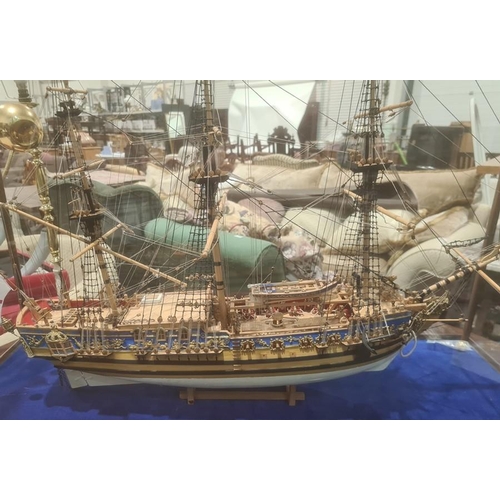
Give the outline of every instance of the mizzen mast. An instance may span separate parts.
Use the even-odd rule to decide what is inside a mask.
[[[64,80],[64,87],[47,87],[47,92],[51,92],[64,95],[66,98],[60,101],[61,110],[56,112],[56,116],[64,120],[64,125],[74,152],[76,165],[74,172],[80,177],[81,191],[76,192],[76,197],[70,219],[78,221],[85,235],[93,243],[102,239],[102,222],[104,215],[103,208],[98,204],[93,195],[93,188],[84,157],[81,143],[73,120],[82,112],[76,105],[72,95],[79,94],[87,94],[85,90],[74,90],[68,86],[68,82]],[[112,316],[118,316],[118,310],[115,287],[111,281],[102,249],[97,244],[94,249],[99,269],[104,285],[104,291],[110,307]]]

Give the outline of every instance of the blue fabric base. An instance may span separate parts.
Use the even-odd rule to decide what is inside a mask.
[[[419,420],[500,419],[500,374],[475,351],[462,352],[441,344],[419,341],[416,350],[409,358],[398,357],[385,371],[359,374],[348,378],[296,387],[305,393],[305,401],[298,401],[294,407],[283,401],[223,401],[196,400],[192,406],[179,398],[179,389],[148,385],[134,385],[107,387],[87,387],[73,390],[60,381],[59,372],[47,361],[27,358],[22,348],[18,348],[0,367],[0,418],[6,420],[38,420],[159,419],[205,419],[220,420],[253,419],[265,420],[274,419],[320,419]]]

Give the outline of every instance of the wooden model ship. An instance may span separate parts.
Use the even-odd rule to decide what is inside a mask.
[[[453,275],[419,292],[403,293],[392,280],[379,275],[375,257],[376,239],[377,182],[388,163],[376,151],[380,115],[377,82],[367,82],[358,133],[363,140],[364,148],[353,160],[351,169],[359,195],[353,195],[358,224],[347,231],[355,251],[350,254],[355,271],[340,268],[324,279],[274,283],[266,282],[250,285],[248,296],[226,296],[223,260],[217,234],[224,201],[217,188],[229,175],[218,169],[213,158],[221,134],[213,118],[211,82],[197,82],[197,106],[203,113],[201,163],[191,170],[190,180],[196,195],[196,225],[192,226],[186,264],[174,276],[160,272],[109,249],[102,230],[103,210],[93,197],[92,186],[72,123],[75,111],[70,88],[53,89],[67,96],[61,112],[75,150],[76,166],[65,175],[78,179],[80,186],[71,205],[71,218],[77,220],[84,235],[70,234],[87,245],[81,253],[97,260],[100,274],[100,293],[72,297],[62,285],[57,298],[34,300],[22,291],[22,282],[16,284],[22,308],[14,322],[4,321],[4,327],[19,336],[28,356],[46,359],[65,371],[72,387],[137,382],[196,388],[226,388],[271,387],[317,382],[385,368],[416,335],[426,318],[437,316],[448,307],[448,296],[443,289],[450,283],[474,272],[497,258],[498,249],[480,261],[462,267]],[[39,189],[42,199],[42,217],[35,220],[47,228],[56,272],[60,261],[56,235],[63,231],[55,224],[46,190],[46,178],[36,152],[41,139],[41,128],[36,115],[25,105],[17,103],[1,109],[0,142],[6,148],[33,151]],[[148,270],[162,281],[158,288],[147,293],[126,295],[116,280],[106,253]],[[4,201],[0,202],[4,223],[8,226],[10,210],[34,218]]]

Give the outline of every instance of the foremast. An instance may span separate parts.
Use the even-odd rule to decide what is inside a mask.
[[[353,178],[360,196],[355,200],[358,209],[359,225],[352,236],[353,244],[357,248],[355,252],[358,260],[352,277],[355,294],[353,298],[353,307],[359,313],[364,309],[364,315],[369,317],[380,315],[380,273],[377,255],[378,251],[378,232],[376,215],[377,199],[377,184],[381,177],[381,172],[385,169],[389,162],[381,157],[377,150],[377,142],[382,135],[380,115],[380,99],[378,95],[378,83],[374,81],[369,81],[365,83],[363,94],[363,110],[357,117],[360,121],[358,122],[357,133],[362,142],[362,150],[351,158],[351,170],[354,174]]]
[[[205,272],[199,273],[197,277],[206,279],[208,287],[213,287],[217,300],[217,311],[215,315],[220,322],[223,330],[228,329],[228,314],[226,301],[225,288],[219,239],[217,235],[217,227],[220,216],[220,208],[217,202],[219,183],[224,182],[229,177],[221,172],[217,165],[215,151],[221,142],[221,129],[214,124],[213,95],[212,81],[206,80],[196,81],[194,110],[200,114],[201,123],[195,125],[201,125],[201,165],[193,170],[188,179],[196,185],[195,217],[199,226],[206,231],[204,240],[212,243],[210,247],[200,238],[196,238],[196,233],[192,231],[193,239],[190,243],[194,250],[200,253],[199,267],[204,263]]]

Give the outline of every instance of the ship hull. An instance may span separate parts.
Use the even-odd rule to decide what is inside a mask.
[[[316,383],[352,376],[361,373],[371,371],[381,371],[387,368],[400,352],[395,351],[389,355],[370,362],[348,368],[334,368],[324,371],[320,369],[317,371],[313,370],[309,373],[295,373],[291,372],[282,374],[249,375],[238,373],[216,377],[209,374],[201,374],[195,377],[188,377],[180,375],[176,377],[160,376],[114,376],[76,370],[63,369],[70,387],[76,389],[87,386],[108,386],[132,384],[149,384],[185,388],[210,389],[235,389],[276,387],[305,384]]]
[[[191,352],[151,353],[140,356],[129,352],[117,352],[104,356],[77,355],[67,359],[53,359],[44,349],[34,348],[35,357],[45,358],[53,363],[55,367],[65,371],[71,387],[76,388],[84,386],[117,385],[132,383],[139,383],[192,388],[244,388],[273,387],[320,382],[354,375],[367,371],[376,371],[385,369],[398,354],[404,344],[402,334],[397,334],[374,344],[374,349],[370,349],[361,342],[350,345],[341,344],[321,347],[312,344],[307,348],[289,345],[279,352],[265,347],[246,353],[231,348],[218,353]]]
[[[325,318],[315,313],[305,313],[301,316],[281,315],[279,322],[262,314],[241,323],[239,330],[231,332],[209,326],[201,321],[174,327],[151,320],[147,323],[136,319],[135,310],[129,309],[133,320],[127,325],[89,328],[85,330],[77,327],[76,320],[69,311],[59,316],[59,324],[43,325],[43,321],[33,321],[31,312],[26,308],[19,316],[16,330],[28,355],[50,361],[57,368],[65,371],[72,387],[91,385],[111,385],[129,383],[141,383],[193,388],[245,388],[272,387],[319,382],[353,375],[366,371],[382,370],[392,361],[410,337],[413,314],[410,310],[388,313],[379,321],[365,324],[362,335],[351,323],[332,318],[330,324],[325,322]],[[158,314],[150,314],[148,318],[158,318]]]

